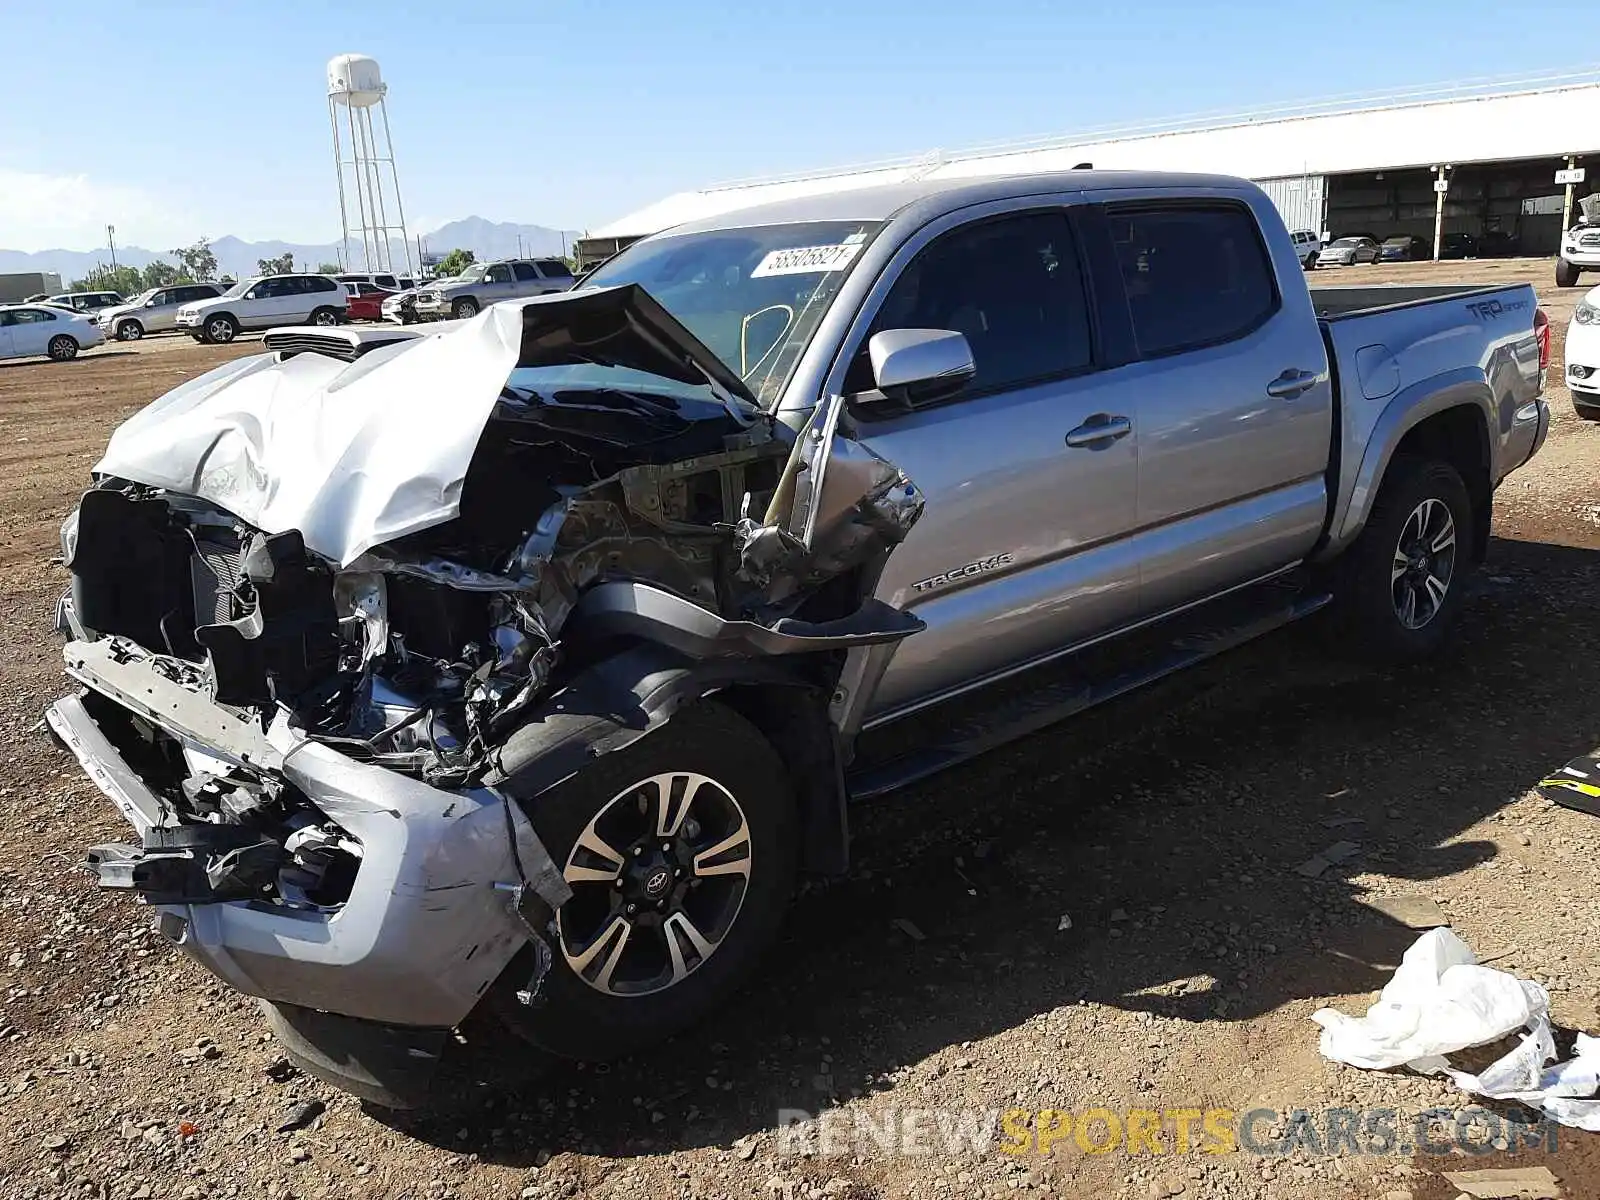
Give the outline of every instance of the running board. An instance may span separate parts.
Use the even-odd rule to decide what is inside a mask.
[[[846,781],[852,799],[868,799],[905,786],[976,757],[1281,628],[1326,606],[1332,596],[1304,589],[1296,579],[1281,579],[1246,589],[1148,627],[1085,649],[1081,652],[863,734]],[[895,743],[920,747],[895,752]]]

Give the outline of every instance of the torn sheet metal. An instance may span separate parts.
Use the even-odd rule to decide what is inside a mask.
[[[1431,929],[1408,949],[1399,968],[1364,1017],[1354,1018],[1332,1009],[1319,1009],[1311,1018],[1322,1027],[1320,1050],[1325,1058],[1368,1069],[1386,1069],[1403,1065],[1422,1074],[1446,1074],[1465,1091],[1488,1098],[1518,1101],[1563,1124],[1600,1132],[1600,1040],[1579,1034],[1573,1060],[1548,1066],[1557,1055],[1550,1021],[1548,993],[1540,985],[1479,964],[1471,948],[1449,929]],[[1517,1046],[1476,1076],[1450,1067],[1446,1055],[1499,1040],[1521,1030],[1523,1035]]]
[[[320,354],[266,355],[236,361],[182,384],[118,427],[94,472],[210,501],[264,533],[299,530],[307,547],[344,566],[373,546],[446,523],[458,515],[467,471],[513,367],[592,364],[630,368],[712,388],[733,417],[746,424],[757,416],[747,387],[641,288],[631,286],[554,294],[492,306],[472,321],[367,353],[353,363]]]

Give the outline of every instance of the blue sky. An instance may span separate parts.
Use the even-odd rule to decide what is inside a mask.
[[[369,53],[382,63],[407,215],[415,232],[467,215],[580,229],[599,225],[674,191],[720,181],[1172,116],[1575,66],[1582,50],[1562,51],[1557,31],[1588,28],[1588,5],[1454,0],[1196,3],[1185,0],[1099,5],[1041,0],[758,0],[754,3],[528,0],[463,5],[405,0],[337,3],[11,3],[0,4],[8,116],[0,122],[0,248],[91,248],[113,221],[120,241],[161,250],[204,234],[324,242],[338,236],[338,214],[324,88],[324,62],[341,51]]]

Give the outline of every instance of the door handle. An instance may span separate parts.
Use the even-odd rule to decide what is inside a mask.
[[[1319,377],[1314,373],[1288,367],[1277,378],[1267,385],[1266,391],[1269,396],[1280,399],[1293,399],[1313,386]]]
[[[1095,414],[1082,424],[1069,432],[1065,438],[1066,446],[1074,448],[1095,447],[1112,442],[1128,435],[1132,429],[1130,420],[1124,416],[1103,414]]]

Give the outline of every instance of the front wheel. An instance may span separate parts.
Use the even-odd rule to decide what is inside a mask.
[[[1415,661],[1436,651],[1446,639],[1459,607],[1472,561],[1473,526],[1471,500],[1457,468],[1438,459],[1398,458],[1391,465],[1363,531],[1347,553],[1339,595],[1356,645],[1366,654],[1387,660]]]
[[[1557,286],[1564,287],[1572,287],[1578,284],[1581,272],[1575,265],[1564,259],[1559,259],[1556,265],[1555,278]]]
[[[666,1038],[708,1015],[744,982],[781,925],[796,879],[796,815],[782,760],[754,726],[726,706],[708,700],[680,712],[665,729],[603,757],[577,776],[528,804],[531,821],[574,893],[557,914],[558,943],[540,995],[530,1008],[498,988],[495,1007],[516,1032],[549,1054],[582,1060],[600,1060],[626,1054]]]
[[[47,346],[47,353],[49,358],[55,361],[69,361],[76,357],[80,348],[76,340],[69,335],[61,334],[50,339]]]
[[[138,320],[127,319],[118,323],[116,330],[116,338],[121,341],[134,341],[142,338],[144,334],[143,326]]]
[[[451,311],[454,319],[467,319],[477,314],[481,308],[478,303],[473,297],[464,297],[453,302]]]
[[[207,319],[204,326],[205,341],[218,344],[232,343],[239,331],[238,322],[229,314],[220,314]]]

